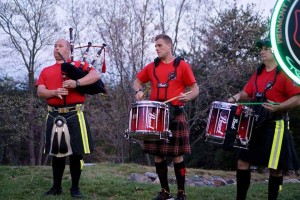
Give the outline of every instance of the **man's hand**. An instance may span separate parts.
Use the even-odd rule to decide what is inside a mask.
[[[180,94],[177,99],[180,101],[184,102],[188,102],[190,100],[188,94],[186,93],[180,93]]]
[[[268,101],[262,104],[262,105],[267,111],[271,112],[275,112],[279,111],[280,107],[280,104],[269,100],[266,100]]]
[[[241,95],[239,94],[241,93],[239,93],[235,94],[235,95],[230,97],[227,101],[230,103],[235,103],[239,101]]]
[[[57,88],[55,91],[55,96],[59,97],[61,100],[63,95],[68,95],[68,89],[64,88]]]
[[[135,95],[136,100],[140,100],[144,99],[144,92],[140,90],[141,91],[137,91]]]
[[[76,82],[76,80],[72,80],[71,79],[64,81],[62,85],[64,89],[65,88],[76,88],[77,87]]]

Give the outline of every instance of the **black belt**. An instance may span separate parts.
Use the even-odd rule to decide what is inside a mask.
[[[182,114],[184,111],[184,106],[171,106],[171,110],[173,111],[173,114],[177,116],[178,115]]]
[[[282,115],[275,115],[271,117],[271,121],[279,120],[286,119],[284,114],[280,114]]]

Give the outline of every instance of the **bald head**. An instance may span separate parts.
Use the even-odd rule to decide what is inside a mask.
[[[57,53],[60,53],[65,60],[69,59],[71,46],[69,42],[67,40],[63,39],[58,39],[55,44],[54,51],[54,56],[57,62],[59,62],[59,63],[63,62],[63,60],[59,54]]]
[[[61,43],[64,44],[67,48],[71,49],[71,47],[70,42],[64,39],[59,39],[55,42],[57,43]]]

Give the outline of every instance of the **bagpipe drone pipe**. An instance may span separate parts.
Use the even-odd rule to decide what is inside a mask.
[[[94,64],[97,60],[101,54],[101,53],[104,48],[104,59],[102,69],[102,73],[105,73],[105,48],[106,44],[103,43],[103,46],[97,46],[101,49],[97,52],[96,56],[92,62],[91,62],[86,70],[83,69],[90,46],[91,48],[93,43],[89,42],[85,51],[83,55],[83,57],[79,67],[75,67],[74,64],[74,49],[73,32],[72,34],[73,29],[71,28],[69,29],[70,33],[71,57],[71,63],[67,62],[64,59],[64,63],[61,66],[62,75],[74,80],[77,80],[87,75],[92,68]],[[92,95],[100,93],[106,94],[107,91],[104,84],[100,78],[98,81],[90,85],[76,87],[76,88],[80,93],[84,94],[88,94]],[[83,47],[78,47],[81,48]]]

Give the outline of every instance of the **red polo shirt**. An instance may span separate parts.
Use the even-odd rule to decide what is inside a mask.
[[[52,90],[54,90],[62,87],[63,77],[61,71],[61,64],[54,64],[54,65],[44,68],[41,73],[37,81],[36,82],[35,86],[41,85],[45,85],[47,89]],[[84,94],[79,93],[76,89],[69,89],[69,93],[66,97],[66,104],[68,105],[73,104],[82,103],[86,100]],[[60,99],[59,97],[52,97],[46,99],[48,105],[55,106],[60,106],[64,105],[64,99]],[[75,61],[75,66],[79,67],[80,63],[79,61]],[[87,69],[88,65],[86,62],[82,69]],[[66,77],[66,81],[70,78]],[[90,70],[94,70],[93,68]]]
[[[271,101],[280,103],[285,101],[291,97],[295,95],[300,93],[300,87],[295,83],[282,71],[281,71],[277,74],[275,83],[272,87],[272,88],[266,91],[266,98]],[[271,71],[267,72],[265,67],[261,74],[257,76],[257,80],[255,85],[256,73],[253,74],[253,75],[246,85],[245,84],[244,90],[250,97],[254,98],[256,92],[260,92],[262,93],[266,87],[267,84],[274,81],[276,73],[276,68]],[[256,84],[257,86],[258,91],[256,91]]]
[[[167,64],[162,62],[156,67],[154,73],[154,62],[147,65],[137,74],[137,78],[143,83],[151,82],[151,89],[150,100],[159,101],[164,101],[180,95],[180,93],[185,93],[185,88],[190,86],[196,82],[194,75],[188,63],[182,60],[177,67],[176,78],[168,82],[168,88],[158,88],[157,85],[159,83],[166,83],[170,74],[175,72],[175,68],[172,62]],[[174,105],[183,105],[183,102],[174,99],[171,103]],[[167,95],[165,99],[165,93],[167,89]],[[158,79],[155,78],[155,74]]]

